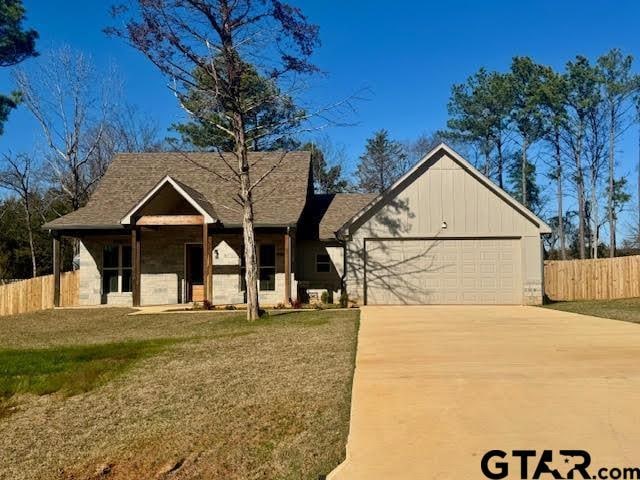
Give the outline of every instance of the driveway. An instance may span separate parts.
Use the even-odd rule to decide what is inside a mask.
[[[469,480],[486,478],[480,470],[481,458],[489,449],[509,451],[522,449],[545,450],[554,450],[554,464],[564,476],[568,470],[557,450],[580,449],[590,452],[593,466],[640,467],[640,325],[533,307],[455,306],[419,307],[364,307],[362,314],[353,391],[351,426],[346,461],[330,475],[329,479],[444,479]],[[520,462],[508,457],[511,478],[519,478]],[[535,467],[537,459],[528,462]],[[541,478],[553,478],[545,473]]]

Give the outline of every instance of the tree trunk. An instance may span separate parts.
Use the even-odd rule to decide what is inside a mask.
[[[591,258],[596,259],[598,258],[599,228],[599,217],[597,193],[596,174],[595,172],[592,173],[591,190],[591,218],[593,225],[591,232]]]
[[[558,231],[560,246],[560,255],[562,260],[566,260],[566,251],[564,229],[563,195],[563,184],[562,186],[563,179],[561,150],[559,134],[556,134],[555,149],[555,156],[557,168],[557,190],[558,224]]]
[[[30,206],[28,198],[24,198],[24,206],[27,226],[28,236],[30,248],[32,268],[32,277],[37,277],[37,266],[33,234],[33,230],[31,222],[31,215]]]
[[[521,180],[522,186],[521,184],[522,192],[522,204],[528,208],[527,189],[527,151],[528,145],[526,137],[523,138],[522,155]]]
[[[615,126],[615,109],[611,107],[610,114],[609,150],[609,181],[608,208],[610,232],[610,236],[609,257],[615,257],[616,241],[615,235],[616,231],[616,224],[614,210],[614,170]]]
[[[258,272],[254,224],[253,200],[249,172],[250,167],[249,165],[245,137],[244,120],[241,114],[236,114],[234,120],[234,127],[236,138],[236,154],[239,164],[241,196],[243,209],[243,230],[245,265],[245,273],[247,312],[247,320],[252,321],[259,319]]]
[[[584,121],[581,121],[579,127],[577,138],[577,147],[574,153],[574,159],[576,167],[576,173],[575,177],[577,193],[578,211],[579,216],[578,237],[578,247],[580,259],[585,259],[585,231],[586,213],[584,181],[584,177],[582,163],[582,150],[584,134]]]
[[[585,227],[586,211],[584,185],[584,179],[581,170],[577,175],[576,181],[577,187],[579,223],[578,230],[578,247],[580,260],[585,258]]]
[[[498,161],[498,177],[499,187],[504,190],[503,179],[503,167],[504,169],[503,161],[502,142],[500,139],[497,143]]]

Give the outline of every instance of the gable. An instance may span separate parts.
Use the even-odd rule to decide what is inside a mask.
[[[342,228],[352,234],[363,227],[366,234],[379,237],[420,236],[429,237],[440,235],[530,236],[548,232],[549,228],[544,222],[491,182],[467,162],[445,145],[441,145],[429,154],[406,175]]]
[[[201,194],[191,188],[177,182],[169,176],[166,176],[139,201],[121,220],[121,224],[130,224],[135,216],[149,215],[178,214],[186,214],[196,212],[203,216],[205,223],[214,223],[215,220],[212,215],[213,211],[207,203],[202,201],[203,199]]]

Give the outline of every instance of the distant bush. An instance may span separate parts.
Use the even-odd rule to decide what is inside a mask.
[[[329,302],[329,295],[327,291],[323,291],[320,299],[322,304],[328,304]]]
[[[346,291],[342,291],[340,297],[340,306],[343,308],[347,308],[348,306],[349,300],[348,295]]]

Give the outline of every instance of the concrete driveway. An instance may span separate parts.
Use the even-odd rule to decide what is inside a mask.
[[[435,306],[431,307],[364,307],[362,314],[353,391],[351,426],[346,461],[330,475],[329,479],[448,479],[463,480],[484,479],[480,466],[481,459],[488,450],[499,449],[509,452],[520,449],[541,450],[554,450],[554,464],[564,476],[569,469],[557,452],[561,449],[581,449],[591,453],[593,467],[640,467],[640,325],[532,307]],[[520,460],[507,458],[510,464],[510,478],[520,478]],[[531,470],[539,463],[531,458]]]

